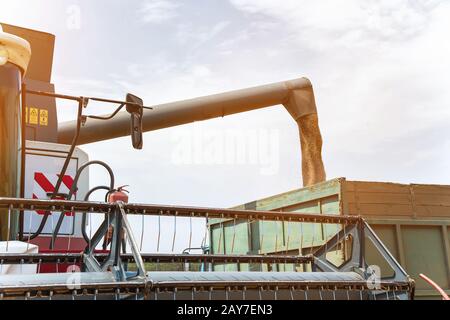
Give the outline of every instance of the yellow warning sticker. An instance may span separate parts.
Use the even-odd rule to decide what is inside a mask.
[[[48,126],[48,116],[49,118],[48,110],[41,109],[40,111],[40,115],[39,120],[41,126]]]
[[[39,109],[35,108],[29,108],[29,124],[36,125],[38,125],[39,121]]]

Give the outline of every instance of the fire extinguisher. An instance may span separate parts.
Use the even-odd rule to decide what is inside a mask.
[[[125,188],[129,186],[121,186],[114,190],[109,193],[108,198],[108,202],[111,203],[116,203],[120,201],[124,203],[128,203],[129,199],[129,195],[128,197],[129,192]],[[113,230],[112,226],[110,226],[105,236],[103,244],[103,248],[105,251],[107,247],[111,241],[112,240]],[[122,229],[121,235],[122,241],[122,247],[124,251],[125,254],[126,251],[126,242],[124,238],[124,234]]]
[[[129,199],[129,195],[128,197],[129,192],[125,188],[129,186],[122,186],[118,188],[110,193],[108,197],[108,202],[111,203],[116,203],[120,201],[121,201],[124,203],[128,203]]]

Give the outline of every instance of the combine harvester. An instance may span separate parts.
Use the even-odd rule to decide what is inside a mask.
[[[55,94],[50,82],[54,39],[51,35],[4,24],[0,36],[0,102],[1,118],[0,170],[1,176],[0,197],[2,241],[0,247],[0,299],[71,299],[75,300],[102,299],[265,300],[309,300],[414,299],[414,283],[361,216],[232,209],[204,208],[127,203],[128,198],[123,189],[116,187],[112,170],[105,162],[90,161],[79,145],[131,135],[134,148],[143,148],[142,133],[282,104],[299,125],[304,186],[310,186],[326,180],[321,154],[322,144],[312,84],[305,78],[190,100],[146,108],[141,99],[130,94],[122,101]],[[132,231],[129,220],[130,215],[199,219],[213,219],[255,222],[289,222],[295,232],[303,236],[303,227],[328,228],[327,236],[320,244],[300,246],[297,254],[255,255],[217,254],[142,254],[142,234],[140,244]],[[203,272],[146,272],[147,263],[202,263]],[[367,265],[364,247],[365,242],[370,242],[394,273],[387,278],[380,278],[375,267]],[[65,99],[78,104],[77,121],[57,124],[56,99]],[[102,166],[110,173],[110,182],[106,185],[89,189],[88,169],[93,165]],[[118,105],[112,114],[101,117],[88,115],[89,105],[93,101]],[[101,214],[105,216],[99,228],[92,233],[85,228],[92,214]],[[92,193],[102,190],[106,192],[105,202],[89,202]],[[249,270],[225,272],[227,266],[238,266],[246,264]],[[275,271],[273,265],[290,265],[293,271]],[[345,254],[343,263],[335,263],[335,257]],[[254,265],[262,267],[257,271],[251,271]],[[127,112],[118,112],[125,107]]]

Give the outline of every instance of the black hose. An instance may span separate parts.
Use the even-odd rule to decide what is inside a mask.
[[[91,161],[85,164],[79,168],[74,179],[74,181],[68,195],[68,200],[70,200],[75,193],[76,193],[78,189],[77,187],[78,181],[83,171],[88,167],[92,165],[99,165],[104,167],[108,172],[110,176],[110,190],[114,189],[115,181],[115,179],[113,171],[110,166],[105,163],[105,162],[97,160],[93,161]]]
[[[100,190],[105,190],[109,192],[105,195],[106,198],[111,191],[112,190],[108,187],[104,186],[98,186],[88,191],[84,199],[84,201],[88,201],[92,193],[93,193]],[[88,244],[90,240],[91,240],[86,231],[86,218],[87,212],[83,212],[82,215],[82,234],[84,239]],[[107,201],[105,198],[105,202]]]
[[[78,169],[71,188],[68,195],[67,200],[71,200],[72,196],[76,193],[78,189],[77,184],[78,186],[78,181],[83,171],[88,167],[96,164],[104,167],[108,172],[110,176],[110,186],[109,190],[110,192],[114,189],[115,179],[114,174],[111,168],[104,162],[96,160],[98,161],[92,161],[85,164]],[[50,245],[50,249],[54,249],[54,247],[60,228],[65,217],[66,216],[62,213],[59,218],[56,226],[53,232],[51,241]]]

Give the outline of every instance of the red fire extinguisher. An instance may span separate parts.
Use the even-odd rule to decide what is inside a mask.
[[[108,202],[111,203],[115,203],[119,201],[121,201],[124,203],[128,203],[129,199],[128,193],[130,192],[123,188],[129,187],[127,186],[123,186],[118,188],[109,194],[108,198]]]
[[[127,186],[122,186],[111,192],[108,196],[108,202],[111,203],[116,203],[120,201],[127,204],[129,199],[128,194],[130,192],[123,188],[129,187]],[[103,248],[105,251],[107,247],[111,241],[113,234],[113,228],[111,225],[108,229],[108,231],[105,235],[104,241],[103,244]],[[124,236],[123,229],[121,233],[122,240]]]

